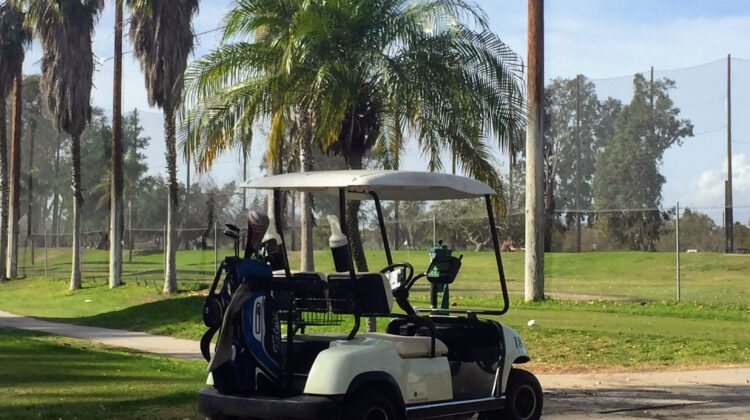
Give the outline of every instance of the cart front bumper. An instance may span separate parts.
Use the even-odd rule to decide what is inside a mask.
[[[224,395],[213,388],[205,388],[198,393],[198,408],[201,414],[207,417],[221,418],[227,416],[242,418],[263,419],[334,419],[337,411],[337,402],[329,397],[304,395],[285,398],[262,396],[255,396],[245,397]]]

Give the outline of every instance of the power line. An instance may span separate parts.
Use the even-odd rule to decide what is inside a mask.
[[[198,38],[204,35],[222,30],[225,28],[223,27],[218,27],[198,33],[195,34],[195,37]],[[113,60],[115,56],[111,56],[106,58],[101,58],[96,60],[98,64],[102,65],[108,61]],[[133,50],[123,51],[122,56],[123,56],[134,53],[133,52]]]

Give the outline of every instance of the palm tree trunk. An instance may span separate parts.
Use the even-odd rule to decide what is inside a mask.
[[[123,207],[122,203],[123,187],[122,144],[122,102],[121,98],[122,92],[122,35],[123,13],[123,0],[116,0],[115,11],[115,35],[113,103],[112,140],[111,147],[111,160],[112,170],[110,178],[111,182],[110,191],[110,234],[109,283],[110,289],[119,286],[122,282],[122,245]]]
[[[72,171],[73,211],[72,253],[72,264],[71,271],[70,290],[81,289],[81,216],[83,200],[81,189],[81,176],[80,135],[76,135],[71,138],[71,157],[73,166]]]
[[[9,191],[8,184],[7,140],[6,107],[5,94],[0,90],[0,196],[0,279],[6,280],[7,252],[8,201],[8,195]]]
[[[19,233],[18,223],[20,216],[20,186],[21,152],[22,118],[22,89],[23,77],[21,72],[19,71],[14,79],[13,118],[11,150],[10,151],[11,166],[10,171],[10,200],[8,234],[8,253],[7,276],[12,279],[17,277],[17,273]]]
[[[174,110],[169,106],[164,107],[167,171],[168,200],[167,213],[167,237],[166,250],[167,256],[166,261],[165,274],[164,293],[169,294],[176,292],[177,290],[176,265],[176,240],[175,229],[177,213],[178,195],[178,190],[176,168],[177,153],[176,149],[175,126],[175,119]]]
[[[300,223],[302,228],[300,245],[301,255],[301,271],[314,271],[313,248],[313,227],[312,204],[312,194],[308,192],[302,192],[300,201],[301,209]],[[301,172],[306,172],[312,170],[312,165],[310,149],[312,138],[312,131],[309,125],[309,119],[305,119],[302,123],[300,129],[302,131],[300,153],[300,164]]]

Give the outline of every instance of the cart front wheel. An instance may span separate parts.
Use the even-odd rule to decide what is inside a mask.
[[[535,420],[540,419],[542,413],[543,403],[543,395],[541,385],[535,376],[527,371],[519,369],[512,369],[509,376],[508,385],[506,391],[506,418],[514,420]]]

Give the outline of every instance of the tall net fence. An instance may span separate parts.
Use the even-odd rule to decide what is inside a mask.
[[[550,297],[582,300],[607,299],[636,301],[679,299],[710,304],[750,303],[750,119],[745,117],[750,111],[750,60],[731,58],[674,70],[656,69],[616,78],[598,79],[581,75],[550,80],[546,89],[545,173],[545,291]],[[405,203],[383,203],[389,240],[396,260],[412,262],[419,271],[427,268],[429,250],[439,241],[464,255],[464,266],[453,288],[459,296],[499,298],[496,268],[483,204]],[[215,195],[193,192],[193,215],[178,230],[177,272],[180,283],[204,285],[211,280],[218,261],[233,253],[231,240],[222,234],[223,222],[238,223],[244,211],[230,191]],[[523,291],[524,207],[525,179],[523,142],[519,140],[513,165],[498,151],[498,162],[507,180],[506,214],[498,218],[498,233],[510,290],[517,295]],[[145,209],[124,235],[125,281],[159,287],[164,278],[164,225],[145,220]],[[68,279],[70,274],[70,234],[54,232],[48,220],[34,227],[31,235],[20,243],[19,272],[28,276]],[[108,240],[104,221],[100,230],[84,232],[82,273],[85,281],[105,282],[108,274]],[[331,272],[332,264],[327,242],[330,233],[325,216],[337,207],[316,196],[313,242],[316,271]],[[370,271],[386,266],[374,207],[363,205],[359,225]],[[292,269],[299,266],[300,239],[298,199],[286,203],[285,234]],[[164,199],[157,188],[153,196],[135,197],[140,185],[128,199]],[[211,201],[215,215],[213,224],[204,222]],[[230,158],[223,169],[241,164]],[[732,164],[730,189],[728,173],[729,156]]]

